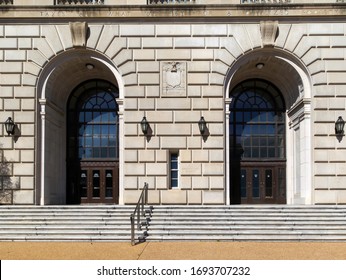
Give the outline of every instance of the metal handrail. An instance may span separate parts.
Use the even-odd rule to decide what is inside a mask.
[[[148,222],[146,218],[146,213],[147,213],[144,208],[144,207],[148,202],[148,183],[144,182],[144,186],[140,196],[133,213],[130,217],[131,223],[131,244],[134,245],[136,244],[135,239],[135,224],[137,224],[137,230],[140,231],[144,225],[148,226]],[[141,217],[145,217],[145,222],[141,223]]]

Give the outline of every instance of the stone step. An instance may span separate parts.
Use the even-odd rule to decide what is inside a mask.
[[[149,226],[142,228],[148,232],[147,240],[153,241],[174,240],[267,241],[290,241],[311,240],[346,241],[346,206],[272,206],[259,206],[154,206]],[[62,241],[130,241],[130,216],[133,212],[134,206],[83,206],[16,206],[6,207],[0,206],[0,240]]]
[[[130,242],[131,229],[130,220],[130,216],[134,210],[134,206],[116,206],[112,205],[106,206],[100,206],[95,206],[9,206],[0,206],[0,241],[98,241],[125,241]]]
[[[147,241],[227,241],[260,242],[298,242],[302,241],[307,242],[346,242],[346,235],[324,235],[318,234],[302,235],[298,234],[284,235],[261,235],[255,234],[233,235],[219,235],[205,234],[194,237],[187,235],[173,235],[169,236],[155,235],[151,235],[146,238]]]
[[[152,217],[149,227],[147,240],[153,241],[174,240],[221,240],[246,241],[269,241],[331,240],[346,241],[346,206],[330,206],[267,206],[259,205],[261,206],[198,207],[174,206],[154,206]]]

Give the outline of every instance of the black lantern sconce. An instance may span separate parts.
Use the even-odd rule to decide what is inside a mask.
[[[203,116],[202,115],[198,123],[199,130],[202,136],[203,135],[204,135],[207,129],[206,122]]]
[[[13,121],[11,117],[8,117],[8,118],[4,124],[5,125],[5,129],[9,136],[10,135],[14,135],[15,131],[15,127],[16,125]]]
[[[148,133],[149,126],[149,122],[147,120],[145,116],[144,116],[141,122],[140,121],[141,129],[144,135],[147,135]]]
[[[341,116],[340,115],[335,123],[335,133],[340,142],[342,137],[344,136],[344,130],[345,122]]]

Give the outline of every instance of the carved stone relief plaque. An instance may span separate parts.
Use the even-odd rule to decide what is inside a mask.
[[[176,61],[172,61],[170,62],[161,62],[161,92],[162,96],[170,97],[181,96],[186,96],[186,62]]]

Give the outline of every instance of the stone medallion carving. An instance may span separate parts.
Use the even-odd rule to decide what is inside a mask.
[[[171,97],[178,96],[186,96],[186,62],[176,61],[169,62],[161,62],[161,92],[162,96],[168,96],[166,97],[173,96]]]

